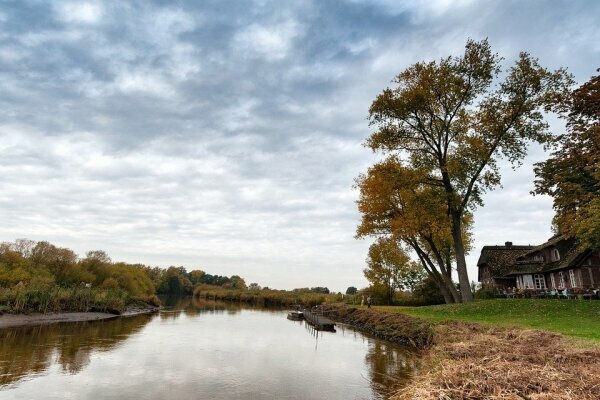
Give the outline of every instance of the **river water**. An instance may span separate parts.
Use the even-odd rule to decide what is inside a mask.
[[[347,327],[337,326],[337,332],[317,332],[302,322],[286,320],[286,311],[184,299],[166,302],[165,310],[157,314],[90,322],[68,323],[0,330],[0,399],[266,399],[383,399],[400,387],[417,366],[418,360],[408,349],[361,334]]]

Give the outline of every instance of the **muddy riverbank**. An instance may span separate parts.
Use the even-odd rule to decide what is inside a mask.
[[[143,314],[151,313],[159,311],[159,307],[150,306],[146,307],[137,306],[129,308],[124,312],[120,314],[116,314],[100,312],[73,312],[51,313],[42,314],[38,313],[28,314],[6,314],[0,315],[0,329],[12,327],[27,326],[41,325],[66,322],[74,322],[102,320],[121,317],[128,317]]]

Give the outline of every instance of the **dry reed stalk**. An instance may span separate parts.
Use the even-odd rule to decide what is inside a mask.
[[[411,383],[391,398],[397,400],[524,400],[600,400],[600,349],[576,349],[560,335],[532,330],[510,329],[455,322],[436,325],[434,345],[427,357],[425,364],[430,366],[429,372],[415,376]]]

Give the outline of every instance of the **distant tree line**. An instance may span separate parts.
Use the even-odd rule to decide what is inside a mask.
[[[17,285],[26,288],[48,289],[55,286],[64,287],[80,287],[122,290],[133,298],[148,299],[156,294],[171,295],[192,295],[194,287],[202,284],[235,289],[247,289],[244,279],[237,275],[230,276],[212,275],[198,269],[189,272],[183,267],[172,266],[166,269],[135,263],[113,262],[106,252],[100,250],[88,251],[83,259],[70,249],[56,246],[46,241],[35,241],[24,239],[19,239],[13,242],[0,242],[0,288],[12,288]]]

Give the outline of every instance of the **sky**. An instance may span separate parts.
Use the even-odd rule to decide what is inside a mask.
[[[161,267],[175,265],[221,275],[240,275],[250,282],[275,288],[326,286],[335,291],[368,285],[362,273],[370,241],[353,238],[359,219],[353,180],[381,157],[362,145],[372,131],[367,119],[369,105],[399,72],[416,62],[461,54],[468,37],[477,40],[488,38],[493,50],[505,58],[503,65],[507,69],[520,51],[528,51],[549,69],[567,67],[579,84],[588,80],[600,65],[600,1],[419,0],[279,1],[31,1],[1,1],[0,7],[0,242],[23,238],[45,240],[83,255],[90,250],[103,249],[116,261],[138,262]],[[476,280],[476,262],[483,244],[538,244],[551,236],[552,202],[549,197],[531,196],[534,163],[548,157],[541,148],[533,146],[523,165],[515,169],[503,163],[503,187],[485,195],[485,206],[475,212],[474,247],[467,259],[471,279]],[[563,131],[562,121],[550,116],[554,131]]]

